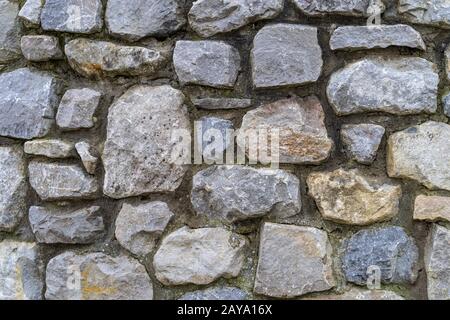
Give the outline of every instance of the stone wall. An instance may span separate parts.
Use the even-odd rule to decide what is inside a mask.
[[[354,0],[350,1],[262,0],[135,0],[0,0],[0,299],[261,299],[270,298],[329,299],[450,299],[450,197],[450,140],[448,82],[450,7],[447,0]],[[279,133],[279,170],[258,164],[242,165],[185,164],[169,160],[178,144],[172,140],[174,129],[191,132],[213,128],[220,132],[238,128],[237,141],[226,139],[224,145],[246,149],[239,137],[257,128]]]

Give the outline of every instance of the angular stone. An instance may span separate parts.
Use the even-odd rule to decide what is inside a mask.
[[[41,300],[44,285],[43,276],[43,265],[39,257],[37,245],[34,243],[18,242],[10,240],[4,240],[0,242],[0,300]]]
[[[190,135],[191,131],[189,117],[184,101],[184,96],[180,91],[166,85],[157,87],[143,86],[137,86],[130,89],[115,102],[109,109],[107,136],[102,158],[105,170],[104,193],[108,196],[114,198],[123,198],[156,192],[175,191],[180,185],[187,169],[186,165],[171,160],[177,152],[178,144],[173,142],[173,136],[179,131],[185,131],[184,134]]]
[[[314,16],[318,15],[333,14],[343,15],[347,16],[366,17],[370,16],[375,8],[378,8],[380,13],[384,12],[385,8],[381,0],[337,0],[332,1],[328,0],[293,0],[294,4],[305,14]]]
[[[359,124],[355,125],[343,125],[341,129],[341,142],[343,143],[345,150],[350,158],[360,163],[370,165],[375,160],[378,149],[385,132],[384,127],[372,124]]]
[[[446,49],[444,53],[444,59],[446,71],[447,80],[450,80],[450,44]],[[450,25],[449,26],[450,28]]]
[[[343,271],[347,281],[355,283],[359,285],[365,285],[369,276],[374,274],[378,269],[381,273],[381,283],[386,284],[399,284],[414,283],[418,274],[418,249],[413,239],[406,234],[403,228],[395,226],[381,228],[361,230],[345,241],[343,247],[344,254],[341,258]]]
[[[74,144],[63,140],[55,139],[39,139],[25,142],[24,147],[24,152],[28,154],[35,155],[44,156],[50,158],[66,158],[74,156]]]
[[[337,114],[341,116],[346,115],[365,112],[384,112],[401,115],[417,114],[422,112],[433,113],[437,111],[437,97],[439,77],[434,64],[424,59],[415,57],[369,57],[350,64],[332,75],[328,84],[327,91],[328,100]]]
[[[240,28],[248,24],[261,20],[274,18],[283,11],[284,4],[284,0],[267,0],[263,1],[257,0],[244,1],[240,0],[223,1],[217,0],[198,0],[194,2],[188,16],[190,25],[193,30],[203,37],[209,37],[216,34],[232,31]]]
[[[328,158],[333,148],[333,142],[328,136],[327,129],[324,122],[325,116],[321,103],[314,95],[310,97],[304,98],[296,97],[277,101],[273,103],[265,105],[250,111],[244,116],[237,140],[239,146],[248,155],[250,150],[256,150],[262,146],[254,145],[261,139],[251,139],[252,135],[256,135],[261,138],[267,133],[269,137],[273,134],[278,131],[279,139],[279,163],[308,164],[319,164]],[[267,142],[266,150],[262,149],[270,158],[273,146]]]
[[[255,88],[264,88],[289,86],[306,84],[317,81],[321,73],[323,64],[321,47],[318,42],[317,28],[309,26],[289,24],[276,24],[263,27],[257,34],[254,39],[253,48],[251,52],[251,57],[253,84]],[[280,52],[284,54],[280,60]]]
[[[75,148],[82,161],[84,167],[89,174],[94,175],[97,168],[97,166],[99,158],[98,158],[96,150],[88,143],[84,141],[82,141],[75,144]]]
[[[153,300],[153,284],[144,266],[140,264],[137,260],[124,256],[113,257],[100,252],[83,254],[77,254],[73,252],[66,252],[51,259],[47,265],[45,298],[48,300]],[[81,279],[77,281],[77,277],[81,277]]]
[[[199,290],[187,293],[180,297],[178,300],[237,300],[248,300],[248,294],[244,291],[238,288],[232,287],[213,287],[203,290]]]
[[[154,256],[153,264],[156,278],[165,285],[170,285],[193,284],[204,285],[208,284],[221,277],[230,278],[238,276],[243,265],[244,259],[244,253],[247,242],[243,236],[230,232],[223,228],[209,228],[191,229],[187,227],[183,227],[168,235],[162,242],[159,249]]]
[[[197,108],[209,110],[228,109],[243,109],[251,107],[253,103],[251,99],[227,98],[201,98],[199,99],[191,99],[191,101]]]
[[[332,172],[322,172],[312,173],[308,176],[307,181],[309,191],[309,195],[313,197],[324,219],[330,220],[338,223],[354,225],[367,225],[378,222],[389,220],[398,214],[399,208],[399,204],[402,192],[400,186],[392,184],[386,179],[369,177],[362,174],[356,169],[346,171],[343,169],[338,169]]]
[[[23,36],[21,39],[21,47],[22,53],[27,60],[32,61],[39,62],[52,60],[59,59],[63,58],[63,54],[60,47],[58,38],[52,36],[40,35],[31,35],[27,36]]]
[[[124,203],[121,210],[117,216],[115,234],[116,238],[122,246],[135,255],[143,257],[152,252],[156,248],[157,241],[174,215],[165,202],[158,201],[152,202]]]
[[[362,300],[367,301],[390,300],[406,300],[401,296],[392,291],[382,290],[371,290],[355,288],[351,288],[351,289],[341,294],[337,294],[319,295],[305,299],[308,300]]]
[[[240,56],[238,51],[232,46],[220,41],[177,41],[174,51],[173,57],[173,61],[176,73],[181,84],[185,85],[190,84],[207,86],[221,88],[232,88],[236,82],[238,74],[240,70]]]
[[[418,32],[408,25],[397,24],[399,25],[385,25],[363,26],[343,26],[336,29],[333,33],[330,40],[330,49],[335,50],[343,49],[346,50],[357,50],[364,49],[385,48],[393,46],[415,48],[425,50],[426,48],[425,44],[419,32]]]
[[[64,130],[74,130],[86,128],[92,128],[94,125],[93,117],[99,105],[102,94],[94,90],[87,88],[75,89],[67,90],[61,100],[56,117],[56,122],[59,127]]]
[[[259,252],[259,258],[254,289],[255,293],[278,298],[290,298],[313,292],[324,291],[332,288],[335,284],[332,267],[332,248],[326,232],[310,227],[265,223],[262,229]]]
[[[27,0],[23,6],[22,7],[18,15],[27,26],[32,27],[39,27],[41,22],[41,14],[44,3],[44,1],[40,0]]]
[[[198,214],[205,215],[213,219],[219,219],[231,222],[260,217],[268,215],[281,218],[289,217],[298,214],[301,210],[300,187],[298,178],[294,175],[282,170],[274,169],[256,169],[251,167],[235,165],[231,166],[225,165],[210,167],[196,174],[193,178],[193,185],[191,195],[191,201],[194,209]]]
[[[444,114],[448,117],[450,117],[450,93],[448,94],[447,94],[442,98],[443,108]]]
[[[37,242],[49,244],[87,244],[95,242],[103,235],[105,228],[102,217],[99,212],[101,207],[94,206],[78,209],[79,210],[54,207],[42,207],[32,206],[29,211],[29,219],[31,227],[36,238]]]
[[[108,31],[111,35],[133,41],[135,41],[147,36],[166,36],[175,32],[181,28],[186,22],[184,4],[185,6],[185,0],[137,0],[124,2],[123,0],[109,0],[106,7],[105,19]]]
[[[0,63],[4,63],[9,62],[16,60],[20,58],[20,24],[17,17],[19,10],[19,6],[18,2],[14,1],[6,0],[0,0]],[[2,88],[4,87],[0,85]]]
[[[429,221],[433,222],[442,220],[450,222],[450,197],[418,195],[415,200],[414,209],[414,220]]]
[[[27,183],[26,172],[26,166],[24,156],[20,146],[0,146],[0,231],[13,231],[18,225],[26,212]]]
[[[406,19],[409,22],[440,27],[446,28],[450,28],[450,7],[447,0],[399,0],[398,5],[398,12],[402,18]]]
[[[103,8],[101,0],[66,0],[62,1],[58,0],[46,0],[41,13],[41,21],[42,29],[46,31],[56,31],[74,33],[80,33],[89,34],[101,31],[103,24],[102,14]]]
[[[146,75],[152,75],[166,63],[166,59],[158,49],[150,49],[143,47],[119,45],[111,42],[92,40],[81,38],[70,41],[65,47],[65,53],[72,68],[83,76],[90,77],[114,76],[121,75],[129,76]]]
[[[29,164],[29,176],[30,184],[40,197],[43,200],[49,201],[58,200],[85,199],[90,199],[95,198],[98,194],[99,188],[97,179],[85,173],[83,169],[78,165],[52,163],[44,162],[36,160],[32,160]]]
[[[22,68],[11,72],[0,74],[0,105],[0,136],[4,136],[21,139],[31,139],[37,137],[43,137],[48,133],[54,121],[54,113],[59,99],[57,95],[59,82],[52,76],[46,73],[38,71],[34,71],[27,68]]]
[[[390,177],[414,179],[430,189],[439,189],[450,190],[450,169],[449,165],[450,159],[450,125],[439,122],[430,121],[393,134],[389,137],[387,145],[387,171]]]
[[[198,120],[197,119],[195,135],[196,143],[199,153],[203,156],[203,160],[207,163],[217,163],[222,164],[224,161],[226,151],[230,146],[234,146],[234,125],[232,121],[227,120],[214,117],[203,117]]]
[[[446,228],[433,223],[425,248],[425,269],[426,269],[428,285],[427,284],[428,295],[428,299],[433,300],[450,300],[450,253],[449,249],[450,243],[450,231]]]

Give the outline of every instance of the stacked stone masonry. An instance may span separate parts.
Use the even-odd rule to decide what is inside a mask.
[[[170,299],[193,300],[286,299],[365,300],[450,299],[450,6],[447,0],[358,0],[340,1],[318,0],[0,0],[0,299]],[[257,130],[279,133],[279,168],[251,160],[252,141],[246,141],[247,133]],[[175,131],[185,132],[194,145],[179,156],[186,161],[175,161],[171,157],[180,145],[172,138]],[[245,162],[223,163],[216,153],[206,153],[218,144],[215,151],[242,150]],[[225,136],[218,141],[204,136],[210,129]],[[204,153],[204,161],[194,162],[195,152]]]

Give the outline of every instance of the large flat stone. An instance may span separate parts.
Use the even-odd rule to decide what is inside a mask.
[[[400,16],[408,22],[439,27],[450,28],[450,7],[447,0],[398,0],[398,12]]]
[[[379,57],[369,57],[350,64],[332,74],[327,89],[328,100],[338,115],[346,115],[365,112],[384,112],[401,115],[405,115],[423,113],[434,113],[437,109],[437,97],[439,78],[435,65],[425,59],[414,57]]]
[[[371,5],[379,9],[381,14],[385,9],[385,8],[381,0],[309,0],[293,0],[294,4],[304,13],[313,16],[329,14],[334,14],[347,16],[364,17],[369,16],[374,12],[370,10]]]
[[[179,186],[187,169],[186,165],[176,163],[171,161],[173,155],[176,151],[178,144],[172,142],[174,130],[185,130],[186,134],[190,134],[190,123],[187,109],[184,103],[184,95],[178,90],[166,85],[157,87],[139,86],[131,88],[112,105],[109,110],[107,132],[107,137],[102,157],[105,170],[104,193],[108,196],[114,198],[123,198],[156,192],[175,191]]]
[[[28,154],[48,157],[49,158],[67,158],[71,157],[75,155],[74,144],[70,142],[62,140],[56,139],[35,139],[35,140],[24,142],[24,152]]]
[[[284,4],[284,0],[232,0],[228,1],[212,0],[198,0],[193,3],[188,15],[190,25],[193,30],[204,37],[209,37],[219,33],[229,32],[240,28],[248,24],[261,20],[270,19],[275,17],[283,11]]]
[[[116,257],[110,256],[100,252],[83,254],[77,254],[73,252],[66,252],[51,259],[47,265],[45,298],[48,300],[153,300],[153,284],[144,266],[136,260],[126,256],[121,255]]]
[[[41,300],[44,285],[43,272],[43,264],[40,258],[37,245],[34,243],[18,242],[10,240],[4,240],[0,242],[0,300]]]
[[[310,227],[265,223],[262,229],[259,252],[259,258],[254,289],[255,293],[278,298],[291,298],[312,292],[325,291],[334,287],[335,283],[332,268],[332,248],[326,232]]]
[[[318,42],[317,28],[309,26],[290,24],[275,24],[263,27],[257,34],[254,39],[253,48],[251,52],[251,57],[253,84],[255,88],[264,88],[289,86],[307,84],[317,81],[321,73],[323,64],[321,47]],[[280,52],[282,52],[282,60],[280,57]]]
[[[193,188],[191,194],[191,202],[197,214],[205,215],[213,219],[218,219],[230,222],[260,217],[268,215],[281,218],[295,215],[301,211],[300,187],[298,178],[292,174],[282,170],[268,169],[257,169],[246,166],[232,165],[234,166],[218,166],[210,167],[196,174],[193,179]]]
[[[21,54],[20,45],[20,34],[21,30],[20,25],[18,18],[19,8],[19,3],[15,1],[7,0],[0,0],[0,63],[4,63],[13,61],[19,59]]]
[[[72,68],[83,76],[95,78],[107,76],[111,77],[121,75],[127,76],[148,75],[152,75],[165,65],[166,61],[166,57],[157,49],[151,49],[143,47],[118,45],[112,42],[92,40],[82,38],[73,40],[66,44],[65,51],[69,64]]]
[[[26,165],[23,152],[20,146],[0,146],[0,231],[11,231],[17,227],[26,212],[26,202],[28,183],[27,185],[26,170]]]
[[[89,34],[101,31],[103,24],[103,20],[102,16],[103,6],[101,0],[46,0],[41,13],[41,27],[46,31],[54,31]]]
[[[450,159],[450,125],[439,122],[429,121],[424,123],[393,134],[389,137],[387,147],[387,171],[390,177],[413,179],[431,189],[439,189],[450,190],[450,169],[449,165]]]
[[[343,169],[339,169],[332,172],[320,172],[312,173],[308,176],[307,180],[309,195],[313,197],[324,219],[330,220],[339,223],[354,225],[366,225],[391,219],[398,214],[399,208],[399,204],[402,192],[400,186],[392,184],[388,179],[368,177],[355,169],[347,171]]]
[[[267,142],[266,149],[260,146],[266,132],[270,140],[271,135],[277,133],[279,137],[279,144],[278,148],[279,156],[279,163],[309,164],[318,164],[326,160],[330,155],[334,145],[333,140],[329,138],[325,122],[325,115],[320,101],[314,96],[306,98],[293,97],[293,98],[280,100],[260,107],[250,111],[244,116],[237,140],[239,147],[249,155],[250,151],[260,149],[259,151],[267,154],[269,158],[273,158],[271,152],[273,146]],[[256,134],[258,137],[257,141],[251,137]]]
[[[59,39],[53,36],[39,35],[29,35],[21,37],[21,47],[22,53],[27,60],[35,62],[41,62],[45,61],[63,59],[63,54],[59,44]]]
[[[246,241],[244,237],[221,228],[209,228],[191,229],[186,226],[175,231],[164,238],[159,248],[154,257],[153,262],[156,278],[165,285],[171,285],[194,284],[203,285],[208,284],[221,277],[228,278],[236,277],[240,273],[244,260],[244,253],[246,245]]]
[[[21,68],[11,72],[0,74],[0,112],[0,136],[4,136],[21,139],[31,139],[37,137],[43,137],[48,133],[53,123],[54,114],[59,99],[57,95],[59,87],[59,82],[51,75],[46,73],[25,68]]]
[[[109,0],[106,7],[105,20],[108,31],[111,35],[133,41],[138,40],[147,36],[166,36],[175,32],[181,28],[186,23],[185,12],[185,0],[135,0],[131,1],[115,0]]]
[[[414,207],[414,220],[427,221],[432,221],[430,222],[439,221],[446,221],[450,222],[450,197],[438,196],[434,196],[418,195],[415,200]]]
[[[99,212],[101,207],[93,206],[80,209],[51,207],[44,207],[32,206],[29,211],[29,219],[31,227],[38,243],[54,244],[58,243],[69,244],[87,244],[95,242],[103,235],[105,228],[102,217]]]
[[[174,51],[173,61],[178,80],[184,85],[190,84],[207,86],[221,88],[232,88],[236,82],[238,74],[240,70],[240,55],[236,48],[221,41],[177,41]]]

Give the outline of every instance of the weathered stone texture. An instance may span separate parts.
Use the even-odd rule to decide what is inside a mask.
[[[24,24],[30,27],[38,27],[40,26],[41,18],[41,14],[44,3],[44,1],[42,0],[27,0],[23,6],[22,7],[18,15],[22,20]]]
[[[450,197],[438,196],[432,196],[420,195],[416,197],[414,205],[414,216],[413,216],[415,220],[430,221],[432,222],[441,220],[450,222]]]
[[[374,12],[374,8],[378,8],[378,12],[382,13],[384,11],[385,7],[381,0],[308,0],[293,0],[294,4],[304,13],[315,16],[317,15],[334,14],[349,16],[370,16]]]
[[[232,146],[234,146],[234,126],[231,121],[214,117],[202,117],[196,122],[195,139],[196,139],[197,151],[202,155],[203,159],[206,163],[214,163],[223,164],[224,162],[226,150]]]
[[[228,98],[199,98],[197,99],[191,99],[191,101],[195,106],[199,108],[208,110],[227,109],[243,109],[248,108],[252,106],[252,99]]]
[[[447,28],[450,28],[450,7],[446,0],[430,0],[426,1],[420,0],[398,0],[398,12],[402,18],[410,22],[414,23]]]
[[[221,277],[230,278],[238,276],[244,263],[244,253],[246,245],[246,239],[242,236],[228,231],[222,228],[209,228],[191,229],[186,226],[173,232],[164,239],[154,257],[153,262],[156,278],[165,285],[179,285],[192,283],[193,284],[203,285],[208,284]]]
[[[94,175],[96,171],[99,160],[98,155],[97,157],[97,152],[88,142],[84,141],[81,141],[75,144],[75,148],[82,162],[85,169],[89,174]]]
[[[343,125],[341,129],[341,141],[343,144],[346,151],[351,159],[363,164],[370,165],[375,160],[378,149],[385,132],[384,127],[372,124],[360,124],[356,125]]]
[[[238,288],[232,287],[214,287],[203,290],[200,290],[192,292],[186,293],[177,300],[247,300],[247,293]]]
[[[16,60],[20,57],[20,34],[21,30],[19,21],[17,16],[19,11],[19,6],[18,2],[9,0],[0,0],[0,63],[9,62]]]
[[[74,156],[74,144],[63,140],[55,139],[35,139],[37,140],[28,141],[24,143],[24,152],[28,154],[48,157],[49,158],[66,158]]]
[[[58,38],[52,36],[34,35],[32,36],[23,36],[21,39],[21,47],[22,53],[27,60],[36,62],[40,62],[52,60],[62,59],[63,55],[62,51],[60,47]]]
[[[371,290],[355,288],[351,288],[351,289],[341,294],[326,294],[328,295],[323,294],[312,297],[306,298],[306,300],[347,300],[345,301],[354,300],[367,300],[371,301],[386,300],[405,300],[403,297],[392,291],[384,290],[376,289],[378,290]]]
[[[231,166],[214,166],[199,172],[193,178],[193,186],[191,194],[191,202],[197,214],[205,215],[213,219],[219,219],[232,222],[270,215],[281,218],[296,215],[301,210],[300,187],[298,178],[292,174],[282,170],[270,169],[256,169],[251,167],[235,165]]]

